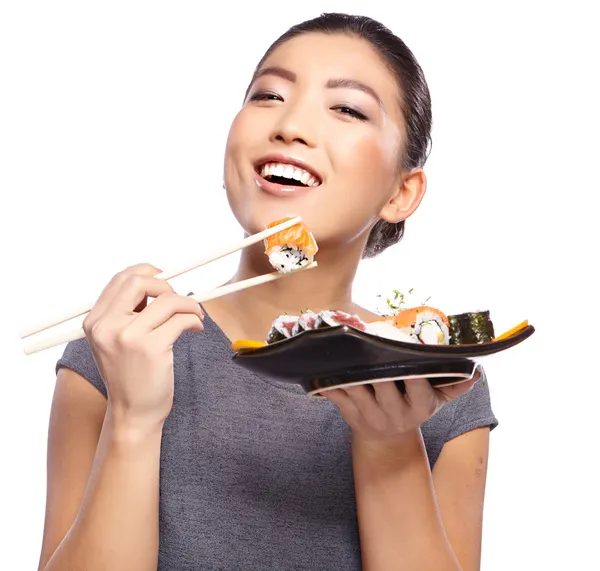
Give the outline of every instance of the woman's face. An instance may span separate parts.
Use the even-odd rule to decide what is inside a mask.
[[[401,186],[399,158],[403,142],[404,124],[399,105],[399,91],[394,77],[368,42],[343,34],[308,33],[288,41],[276,49],[263,64],[250,87],[245,103],[233,121],[226,146],[224,179],[230,204],[236,218],[248,233],[256,233],[278,218],[300,215],[313,232],[320,246],[328,244],[340,246],[366,234]]]

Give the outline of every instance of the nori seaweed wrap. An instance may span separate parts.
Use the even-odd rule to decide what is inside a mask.
[[[494,340],[495,335],[493,324],[491,320],[489,311],[480,311],[448,316],[450,327],[450,333],[449,344],[479,344]]]
[[[275,343],[292,337],[294,328],[298,320],[298,316],[293,316],[283,315],[276,318],[273,322],[270,330],[267,336],[266,342],[269,344]]]

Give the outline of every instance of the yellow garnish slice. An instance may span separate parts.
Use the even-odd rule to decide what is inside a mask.
[[[495,341],[501,340],[512,336],[528,326],[528,320],[523,321],[523,322],[502,334],[502,335],[496,337],[494,340]]]
[[[238,340],[233,342],[231,346],[232,350],[238,352],[242,350],[258,349],[267,345],[267,343],[259,341],[251,340]]]

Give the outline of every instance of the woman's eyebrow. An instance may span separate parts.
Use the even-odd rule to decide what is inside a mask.
[[[370,86],[358,80],[349,78],[332,78],[327,81],[326,87],[331,89],[340,88],[355,89],[367,94],[374,98],[380,107],[384,108],[382,100],[376,91]],[[297,82],[297,74],[289,70],[279,66],[269,66],[261,69],[257,71],[252,80],[251,85],[259,78],[266,75],[272,75],[286,80],[292,83]]]
[[[384,108],[383,102],[376,91],[370,86],[358,80],[346,78],[329,79],[326,85],[329,88],[347,88],[361,91],[369,95],[374,98],[380,107]]]
[[[279,66],[272,66],[258,70],[254,76],[252,82],[253,83],[259,78],[265,75],[273,75],[284,79],[293,83],[297,81],[297,75],[293,72]]]

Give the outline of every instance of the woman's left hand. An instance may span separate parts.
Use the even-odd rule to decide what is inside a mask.
[[[481,372],[478,368],[471,380],[441,388],[433,388],[426,378],[413,379],[405,381],[406,390],[405,395],[401,393],[394,382],[383,382],[327,391],[321,394],[338,406],[342,415],[352,430],[354,436],[364,441],[391,442],[402,439],[406,434],[413,431],[439,411],[445,404],[470,391],[481,378]]]

